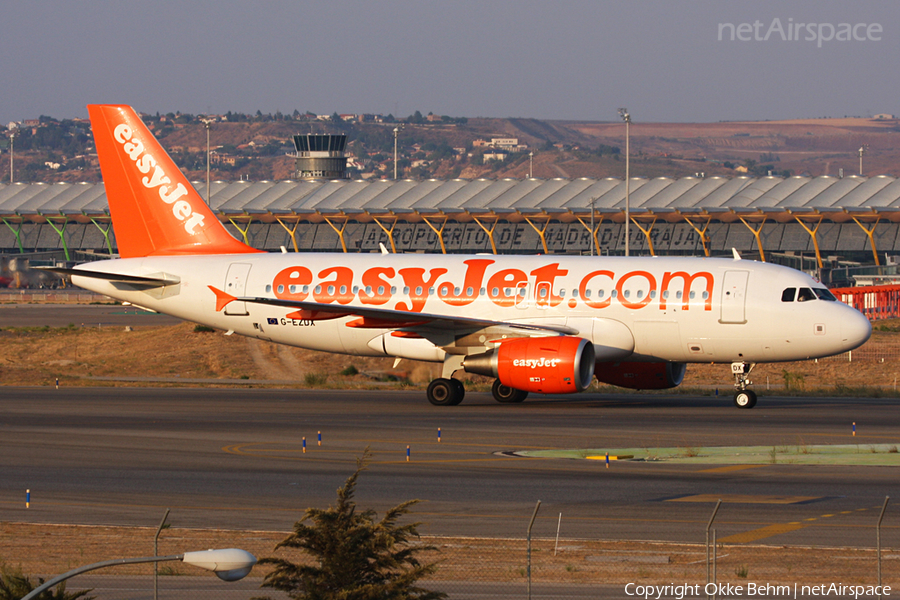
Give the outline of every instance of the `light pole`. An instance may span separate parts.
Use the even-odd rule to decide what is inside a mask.
[[[255,557],[245,550],[232,548],[213,550],[189,552],[177,555],[116,559],[100,562],[76,568],[61,575],[41,585],[22,598],[22,600],[32,600],[48,589],[70,578],[83,573],[110,566],[143,563],[154,563],[179,560],[185,563],[208,570],[214,571],[219,578],[225,581],[236,581],[248,575],[257,561]]]
[[[867,146],[864,145],[859,148],[858,152],[859,156],[859,175],[863,177],[863,156],[866,152]]]
[[[533,151],[529,153],[529,178],[532,179],[533,177],[533,155],[534,155]]]
[[[16,127],[11,125],[10,130],[10,184],[14,183],[14,139],[16,135]]]
[[[206,179],[207,186],[206,187],[206,202],[208,206],[210,202],[210,131],[211,119],[205,118],[201,119],[204,124],[206,131],[207,142],[206,165],[207,176]]]
[[[630,254],[630,150],[629,146],[630,138],[630,129],[631,117],[626,108],[618,108],[618,115],[623,119],[626,125],[626,150],[625,201],[625,255],[627,258]]]
[[[396,127],[393,129],[394,139],[394,180],[397,180],[398,174],[397,166],[398,154],[398,135],[401,127]]]

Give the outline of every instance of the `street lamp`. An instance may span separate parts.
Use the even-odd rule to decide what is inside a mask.
[[[119,559],[108,560],[76,568],[61,575],[41,585],[22,598],[22,600],[32,600],[48,589],[70,578],[83,573],[110,566],[143,563],[154,563],[179,560],[185,563],[204,569],[214,571],[218,577],[224,581],[236,581],[248,575],[258,560],[246,550],[232,548],[190,552],[177,555]]]
[[[859,175],[863,177],[863,157],[868,147],[864,145],[859,148],[858,152],[859,156]]]
[[[529,153],[529,179],[533,179],[533,158],[534,154],[533,151]]]
[[[627,258],[630,254],[630,150],[629,146],[630,138],[630,129],[631,117],[626,108],[619,108],[618,113],[626,125],[626,169],[625,182],[626,186],[625,191],[625,255]]]

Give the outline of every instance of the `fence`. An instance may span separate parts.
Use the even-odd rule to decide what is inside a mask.
[[[447,593],[450,600],[497,599],[574,600],[584,598],[634,598],[638,586],[689,586],[685,597],[704,597],[707,581],[735,586],[768,585],[777,591],[790,588],[791,594],[773,593],[756,595],[793,597],[794,585],[803,597],[803,586],[832,585],[876,586],[880,582],[895,589],[900,587],[900,529],[882,507],[870,507],[863,525],[817,525],[828,528],[829,539],[872,540],[851,546],[765,544],[765,532],[773,536],[792,531],[790,527],[747,530],[747,526],[729,521],[723,509],[712,522],[698,522],[693,539],[681,541],[590,540],[566,535],[535,537],[528,552],[524,514],[522,538],[424,537],[415,543],[436,547],[420,559],[439,563],[437,573],[420,583],[424,588]],[[152,547],[154,529],[23,525],[4,523],[2,534],[8,539],[29,539],[47,550],[40,556],[17,552],[15,559],[27,573],[43,573],[45,578],[80,565],[120,556],[145,556]],[[249,578],[231,584],[179,563],[161,563],[158,599],[167,600],[202,598],[245,600],[262,597],[283,600],[288,595],[260,587],[266,567],[257,567]],[[285,532],[252,532],[169,529],[160,537],[160,554],[210,547],[241,546],[259,557],[275,555],[301,564],[309,561],[302,554],[273,550],[276,543],[285,537]],[[149,600],[154,597],[152,566],[130,565],[97,571],[70,579],[68,592],[91,588],[96,600]],[[577,527],[562,516],[559,522],[563,531]],[[820,511],[809,505],[807,521],[814,521]],[[677,598],[679,594],[673,587],[662,598]],[[709,526],[711,549],[704,543]],[[549,518],[545,515],[542,526],[546,533]],[[821,595],[844,597],[852,594],[834,593]],[[0,556],[8,564],[14,562],[10,556]],[[557,515],[552,515],[553,530],[557,527]],[[860,597],[873,598],[878,594],[864,593]]]

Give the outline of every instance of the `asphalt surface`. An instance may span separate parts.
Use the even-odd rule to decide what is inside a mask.
[[[896,399],[762,398],[755,410],[735,410],[729,398],[654,395],[531,398],[521,405],[500,405],[487,393],[469,393],[461,407],[429,406],[422,391],[312,391],[241,389],[107,388],[82,389],[4,388],[0,392],[0,521],[156,526],[165,508],[172,509],[171,524],[187,527],[288,530],[307,507],[328,505],[366,447],[374,453],[370,470],[359,479],[357,502],[380,511],[410,498],[423,500],[414,511],[426,534],[523,537],[537,500],[542,502],[533,535],[554,537],[560,512],[562,537],[702,542],[716,498],[726,498],[715,520],[718,537],[753,543],[874,546],[876,522],[885,496],[898,496],[897,467],[767,464],[741,468],[621,461],[606,467],[602,461],[520,458],[502,453],[535,448],[684,447],[687,454],[711,446],[753,445],[778,447],[814,444],[900,444],[900,413]],[[900,506],[892,505],[886,513],[882,538],[886,547],[900,545]],[[31,490],[31,508],[25,508],[26,488]],[[857,422],[857,437],[851,437],[851,422]]]
[[[182,322],[180,319],[131,307],[108,304],[91,305],[81,304],[0,304],[0,327],[65,327],[72,325],[77,327],[128,326],[164,326],[175,325]]]

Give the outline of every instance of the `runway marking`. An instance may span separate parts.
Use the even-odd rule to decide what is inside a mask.
[[[745,543],[755,541],[769,537],[805,528],[820,519],[826,519],[835,517],[834,513],[804,519],[802,522],[795,521],[784,524],[775,524],[749,531],[717,539],[718,542],[733,543]],[[841,511],[840,514],[851,514],[855,512],[871,510],[867,508],[861,508],[854,511]],[[819,525],[822,523],[815,523]]]
[[[731,472],[768,466],[764,464],[748,464],[746,465],[735,465],[705,469],[699,471],[697,472],[704,473],[720,473]]]
[[[764,495],[722,494],[700,494],[666,499],[665,501],[672,502],[685,502],[714,503],[720,500],[725,503],[766,504],[799,504],[822,499],[822,497],[792,496]]]
[[[249,444],[238,444],[222,447],[222,451],[229,454],[258,458],[316,462],[348,462],[350,458],[339,458],[333,455],[348,455],[356,457],[360,454],[357,449],[326,449],[315,446],[309,449],[304,453],[300,447],[292,448],[274,447],[266,448],[264,443],[251,443]],[[502,455],[471,452],[461,452],[429,450],[413,451],[412,460],[408,461],[399,457],[403,454],[398,445],[398,450],[374,450],[374,457],[382,457],[371,461],[371,464],[398,464],[417,463],[422,464],[488,462],[499,462],[509,458]],[[442,455],[458,456],[458,458],[427,458]],[[389,458],[395,455],[399,456],[395,459]],[[470,459],[461,456],[474,456]]]
[[[788,523],[786,524],[777,524],[721,538],[717,538],[717,542],[722,543],[746,543],[773,536],[801,529],[807,525]]]

